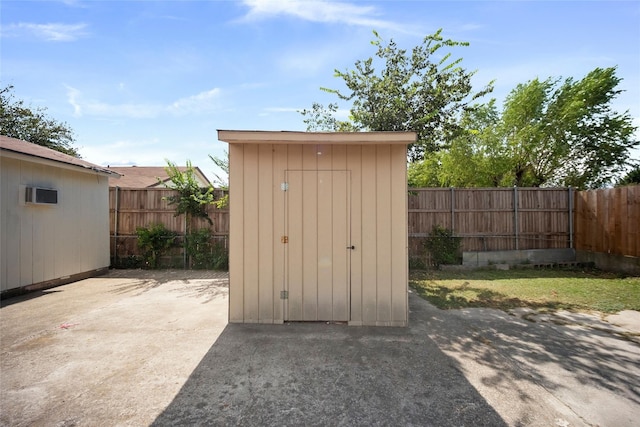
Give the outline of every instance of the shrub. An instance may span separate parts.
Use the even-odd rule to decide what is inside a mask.
[[[159,223],[160,224],[151,224],[147,227],[137,227],[136,231],[138,238],[138,246],[143,252],[144,265],[149,268],[157,268],[160,256],[166,252],[174,243],[176,237],[176,233],[166,228],[163,224]]]
[[[436,266],[451,264],[460,264],[462,259],[460,254],[461,242],[461,237],[455,237],[452,230],[443,227],[439,225],[434,225],[429,235],[425,240],[424,244],[426,249],[431,255],[432,260]]]
[[[189,233],[187,236],[186,250],[191,259],[191,267],[195,269],[203,269],[224,270],[228,270],[228,252],[222,243],[214,243],[211,229],[207,228],[201,228],[200,230]]]

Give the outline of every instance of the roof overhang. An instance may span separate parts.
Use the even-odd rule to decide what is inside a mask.
[[[82,164],[73,164],[45,158],[39,156],[17,152],[10,149],[0,148],[0,152],[2,157],[8,158],[56,167],[64,169],[71,170],[78,172],[92,173],[113,178],[121,178],[120,174],[114,171],[94,165]]]
[[[378,131],[380,132],[313,132],[291,131],[268,131],[246,130],[218,130],[218,140],[232,144],[291,144],[314,145],[320,144],[339,145],[407,145],[416,142],[418,135],[414,132]]]

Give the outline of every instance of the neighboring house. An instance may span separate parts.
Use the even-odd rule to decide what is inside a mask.
[[[5,297],[24,291],[51,287],[99,274],[107,269],[110,263],[109,244],[109,218],[108,179],[119,177],[117,172],[35,144],[0,135],[0,296]]]
[[[169,183],[170,179],[165,168],[166,167],[128,166],[120,166],[116,167],[109,167],[109,169],[116,172],[121,175],[121,179],[109,178],[109,187],[134,188],[164,188],[164,183]],[[194,173],[197,180],[201,187],[209,187],[211,183],[198,167],[193,167]],[[182,172],[187,172],[187,167],[181,166],[177,168]]]

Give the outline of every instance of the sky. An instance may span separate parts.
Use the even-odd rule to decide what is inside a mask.
[[[223,157],[227,144],[217,140],[217,129],[305,131],[301,109],[310,108],[313,102],[338,102],[340,118],[346,118],[350,105],[319,88],[346,89],[341,79],[334,77],[334,70],[353,70],[355,62],[375,55],[374,30],[385,40],[393,40],[402,48],[410,49],[420,44],[425,36],[442,28],[445,37],[471,44],[449,50],[465,69],[476,71],[473,82],[477,91],[494,79],[494,97],[501,106],[506,95],[519,84],[537,78],[581,78],[597,67],[616,67],[622,93],[613,104],[617,112],[629,111],[635,125],[640,127],[640,1],[379,1],[278,0],[196,1],[2,0],[0,7],[0,87],[14,85],[13,95],[33,107],[44,107],[50,117],[68,124],[75,134],[75,145],[84,159],[103,166],[164,166],[168,160],[183,166],[188,159],[213,181],[215,173],[224,176],[207,156]],[[634,151],[632,158],[640,158],[640,151]]]

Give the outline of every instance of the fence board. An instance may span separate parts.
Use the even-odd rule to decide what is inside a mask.
[[[570,216],[569,189],[516,188],[480,188],[462,189],[428,188],[428,189],[409,189],[409,220],[410,256],[424,256],[423,241],[435,225],[453,229],[456,236],[462,237],[462,251],[486,251],[528,249],[565,248],[570,246],[569,220]]]
[[[640,257],[640,235],[638,230],[640,226],[640,185],[607,189],[592,190],[579,192],[576,196],[575,235],[576,249],[594,252],[598,252],[629,256]]]
[[[408,192],[408,234],[409,256],[425,259],[424,240],[435,225],[454,230],[456,236],[462,237],[462,250],[467,251],[486,251],[526,249],[566,248],[571,246],[570,225],[570,210],[573,204],[573,241],[576,249],[633,256],[640,256],[640,186],[627,186],[622,188],[574,192],[567,189],[523,188],[458,189],[444,188],[411,188]],[[138,255],[136,227],[145,227],[152,223],[162,223],[171,230],[183,235],[185,227],[183,216],[176,217],[174,208],[163,199],[174,193],[171,189],[119,189],[117,255],[121,256]],[[225,242],[229,232],[229,210],[209,206],[208,211],[213,223],[211,227],[214,235]],[[109,193],[111,229],[111,254],[116,249],[115,228],[115,189],[111,188]],[[194,219],[191,226],[195,229],[210,226],[203,219]],[[222,190],[216,190],[216,197],[222,197]]]

